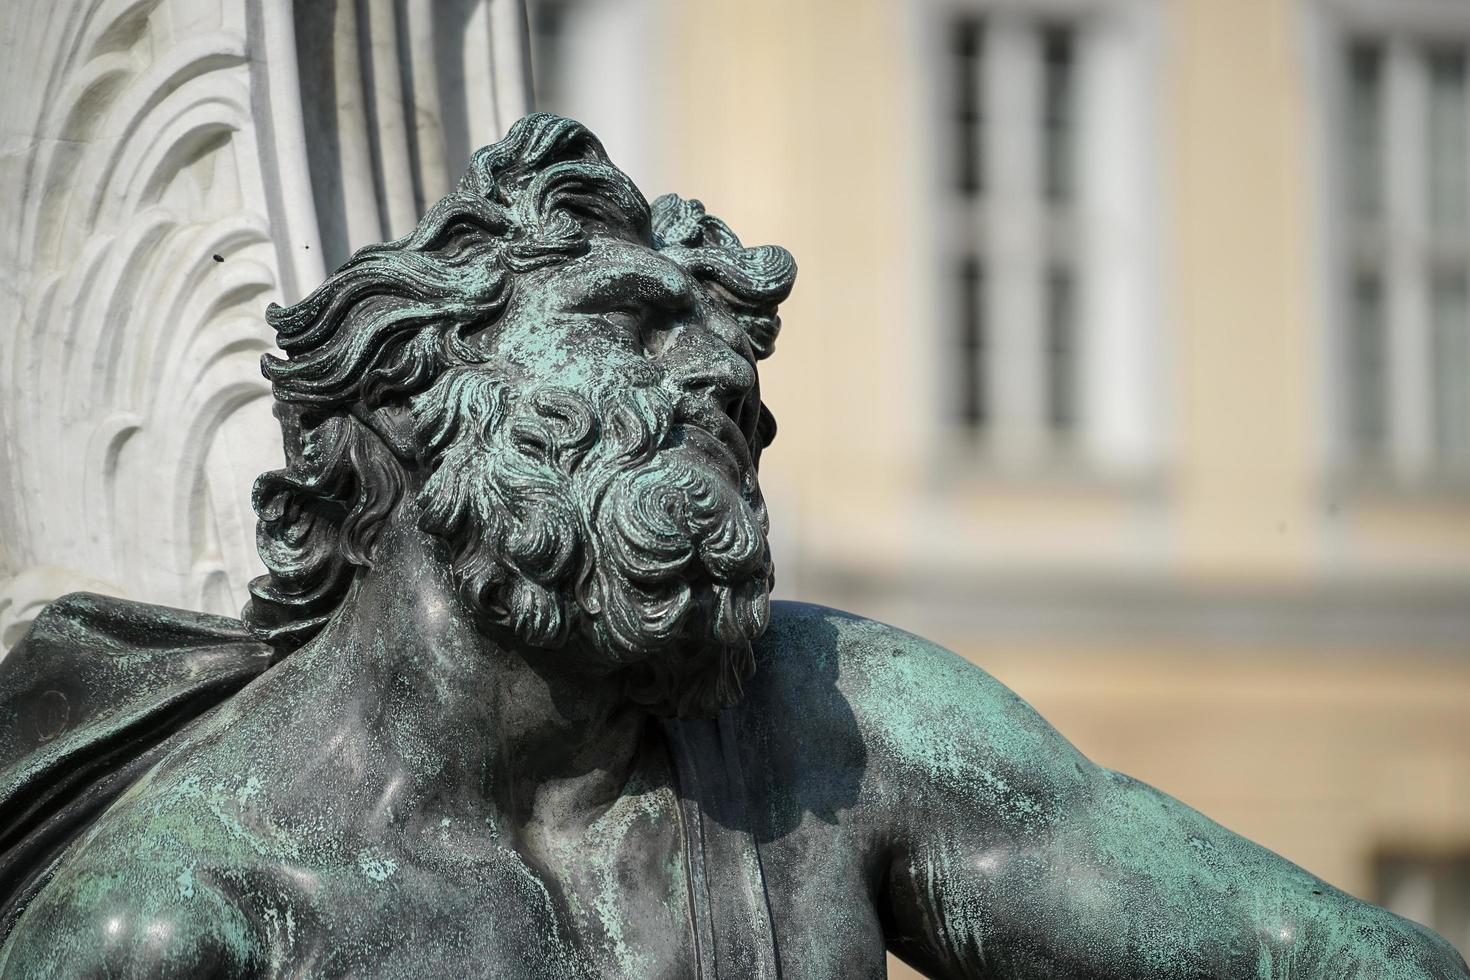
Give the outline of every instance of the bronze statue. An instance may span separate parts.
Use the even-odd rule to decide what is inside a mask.
[[[266,358],[287,448],[287,466],[256,481],[260,552],[270,573],[254,583],[243,623],[82,594],[54,602],[0,668],[0,978],[157,977],[857,978],[883,976],[887,949],[937,978],[1469,978],[1463,960],[1434,933],[1350,897],[1151,788],[1088,762],[1016,696],[958,657],[896,629],[826,608],[768,600],[773,579],[756,464],[776,428],[758,393],[756,361],[770,354],[796,267],[782,248],[748,248],[696,201],[664,196],[650,206],[582,125],[541,113],[476,154],[457,191],[434,205],[409,237],[363,249],[301,303],[268,311],[286,359]]]

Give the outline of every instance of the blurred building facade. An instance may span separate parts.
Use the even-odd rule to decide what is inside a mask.
[[[773,509],[780,593],[862,612],[941,641],[1011,685],[1095,761],[1145,779],[1350,891],[1429,923],[1470,952],[1470,5],[1448,0],[530,0],[539,104],[585,120],[646,190],[700,196],[748,241],[786,244],[803,269],[762,387],[782,426],[762,473]]]

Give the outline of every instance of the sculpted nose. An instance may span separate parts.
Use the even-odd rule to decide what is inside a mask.
[[[671,382],[682,392],[694,395],[702,394],[713,402],[732,419],[738,419],[746,396],[754,389],[756,382],[755,368],[729,345],[709,331],[686,331],[687,342],[675,345],[666,354],[663,360]]]

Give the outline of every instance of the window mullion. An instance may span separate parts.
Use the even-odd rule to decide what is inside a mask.
[[[1041,90],[1042,68],[1039,32],[1029,18],[997,15],[987,38],[985,123],[988,158],[986,253],[988,269],[987,320],[993,341],[987,386],[992,395],[994,428],[991,446],[998,466],[1024,467],[1035,462],[1045,448],[1043,400],[1043,287],[1046,269],[1043,243]]]
[[[1386,148],[1387,214],[1385,244],[1387,261],[1389,314],[1388,361],[1389,428],[1392,466],[1401,479],[1422,479],[1429,465],[1431,446],[1431,423],[1429,327],[1429,242],[1425,187],[1427,170],[1427,80],[1424,60],[1417,44],[1405,39],[1396,39],[1389,45],[1386,78]]]

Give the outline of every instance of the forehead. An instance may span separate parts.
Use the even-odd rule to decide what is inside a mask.
[[[500,364],[540,376],[553,375],[569,385],[612,380],[611,375],[635,384],[655,382],[658,372],[642,353],[635,330],[630,332],[625,323],[612,323],[609,314],[629,312],[639,319],[656,317],[660,311],[686,316],[698,309],[697,319],[707,323],[713,310],[695,279],[683,267],[645,244],[600,234],[592,238],[587,254],[521,275],[516,281],[512,301],[488,339]]]

